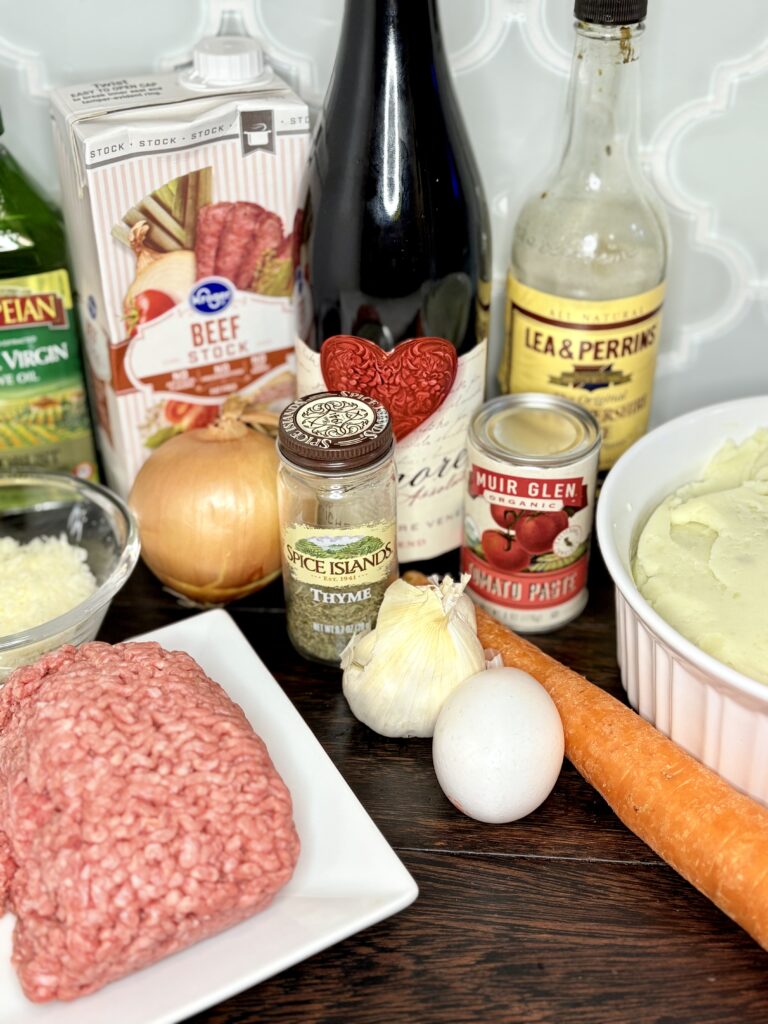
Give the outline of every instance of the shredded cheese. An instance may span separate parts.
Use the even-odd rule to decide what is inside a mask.
[[[68,611],[91,595],[98,585],[87,564],[87,554],[84,549],[70,543],[65,535],[55,536],[40,536],[23,545],[9,537],[0,538],[0,637],[38,626]]]

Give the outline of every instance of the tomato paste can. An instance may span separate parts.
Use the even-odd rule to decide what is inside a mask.
[[[474,600],[500,621],[520,632],[546,632],[564,625],[579,615],[587,603],[587,574],[601,436],[597,420],[588,410],[558,396],[534,393],[501,396],[486,403],[471,420],[468,443],[468,486],[465,500],[464,539],[461,551],[461,571],[470,575],[468,587]]]

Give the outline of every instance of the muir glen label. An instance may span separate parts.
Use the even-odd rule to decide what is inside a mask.
[[[507,340],[499,376],[502,389],[513,393],[536,392],[560,395],[589,409],[598,420],[603,437],[599,469],[607,470],[630,445],[642,436],[647,428],[660,330],[664,285],[634,296],[603,301],[584,301],[554,296],[528,287],[510,275],[508,283]]]

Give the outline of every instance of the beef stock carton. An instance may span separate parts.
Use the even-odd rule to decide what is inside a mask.
[[[306,162],[310,130],[307,106],[271,71],[253,84],[238,83],[223,85],[220,63],[216,86],[208,87],[197,70],[184,78],[175,73],[118,79],[57,89],[52,96],[53,129],[82,331],[91,402],[107,480],[118,493],[126,495],[141,464],[154,449],[180,431],[212,422],[221,404],[232,394],[246,394],[255,405],[278,412],[295,394],[294,333],[290,301],[293,273],[293,234],[300,183]]]

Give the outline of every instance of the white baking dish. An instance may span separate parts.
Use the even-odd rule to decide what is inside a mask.
[[[627,450],[608,475],[598,501],[596,521],[600,549],[616,588],[617,652],[622,682],[632,706],[673,740],[745,793],[768,805],[768,687],[727,666],[700,650],[665,622],[639,593],[632,578],[630,566],[639,532],[652,511],[670,491],[695,478],[726,439],[743,440],[760,427],[768,427],[768,394],[706,407],[664,424]],[[768,572],[766,584],[766,630],[768,626]]]

